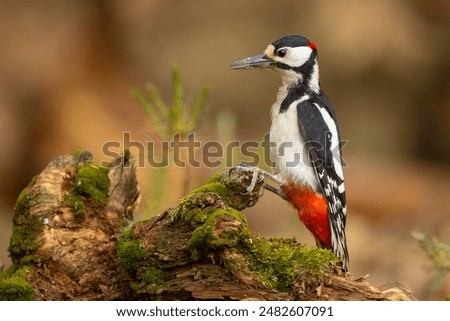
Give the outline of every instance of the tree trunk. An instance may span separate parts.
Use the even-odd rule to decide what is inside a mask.
[[[77,157],[65,156],[54,159],[30,184],[20,195],[15,208],[13,233],[9,249],[14,266],[0,274],[0,299],[43,300],[413,300],[410,290],[403,286],[393,285],[374,287],[362,278],[354,279],[348,274],[342,273],[337,259],[330,251],[316,248],[307,249],[290,239],[266,239],[255,235],[248,229],[247,222],[241,211],[255,204],[263,194],[264,177],[258,176],[254,191],[246,196],[245,190],[252,178],[251,172],[236,168],[211,178],[209,182],[185,196],[178,205],[149,220],[136,223],[126,229],[127,222],[132,219],[139,200],[134,160],[129,152],[106,167],[92,163],[92,155],[86,152]]]

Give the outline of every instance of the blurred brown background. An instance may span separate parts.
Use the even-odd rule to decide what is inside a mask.
[[[369,281],[376,285],[389,281],[398,281],[410,286],[419,299],[441,299],[450,293],[449,275],[444,281],[441,290],[432,294],[426,292],[433,274],[430,262],[410,233],[416,230],[450,243],[450,76],[450,2],[443,0],[392,1],[388,0],[298,1],[179,1],[145,0],[123,1],[27,1],[1,0],[0,9],[0,262],[10,265],[7,253],[14,202],[20,191],[54,156],[87,149],[93,151],[96,162],[105,159],[101,149],[107,141],[121,141],[123,131],[131,132],[133,138],[146,140],[151,129],[144,113],[129,93],[132,87],[144,87],[149,80],[158,86],[166,99],[170,98],[170,65],[178,62],[191,100],[202,84],[210,84],[212,92],[200,124],[199,135],[206,139],[253,140],[260,141],[270,126],[269,111],[280,81],[275,73],[259,71],[238,72],[228,69],[231,62],[263,51],[267,44],[287,34],[304,34],[318,44],[322,87],[335,105],[343,137],[349,141],[344,150],[344,157],[349,166],[345,170],[349,206],[348,233],[351,273],[355,276],[370,274]],[[295,237],[313,247],[313,239],[298,220],[295,212],[284,202],[267,193],[260,203],[245,212],[253,230],[267,236]],[[139,170],[144,208],[149,186],[149,168]],[[160,208],[175,205],[182,191],[171,187],[170,195],[161,200]],[[195,169],[192,186],[196,186],[217,170]],[[183,170],[171,172],[171,181],[176,183]]]

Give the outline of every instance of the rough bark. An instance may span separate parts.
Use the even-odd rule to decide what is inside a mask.
[[[106,167],[94,164],[88,152],[79,157],[65,156],[53,160],[42,173],[35,178],[19,197],[14,213],[14,230],[9,251],[15,265],[0,278],[0,297],[11,299],[64,300],[371,300],[414,300],[411,291],[402,285],[371,286],[364,278],[354,279],[348,274],[344,274],[329,251],[303,248],[293,240],[265,240],[248,230],[246,220],[240,211],[255,204],[263,194],[264,179],[259,175],[254,192],[246,195],[245,191],[253,176],[245,170],[234,168],[213,178],[207,183],[184,197],[177,206],[149,220],[136,223],[125,229],[127,221],[132,219],[139,199],[134,160],[128,153]],[[20,289],[11,290],[14,276],[26,266],[25,280],[34,295],[19,297]],[[25,286],[18,281],[17,286]]]

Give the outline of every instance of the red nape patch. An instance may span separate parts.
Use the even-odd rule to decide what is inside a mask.
[[[328,207],[326,199],[323,195],[316,193],[310,189],[305,187],[300,187],[294,184],[288,185],[283,189],[292,206],[297,209],[299,218],[315,237],[318,240],[323,244],[327,246],[327,248],[332,249],[331,242],[331,235],[328,217]]]
[[[308,46],[315,51],[317,51],[317,47],[315,43],[313,42],[309,42]]]

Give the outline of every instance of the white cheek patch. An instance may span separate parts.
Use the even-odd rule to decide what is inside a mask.
[[[297,67],[301,66],[306,62],[307,62],[311,55],[312,51],[311,47],[305,46],[301,46],[303,47],[297,47],[291,48],[288,50],[286,54],[283,58],[275,57],[275,61],[276,60],[285,64],[289,65],[291,67]]]

